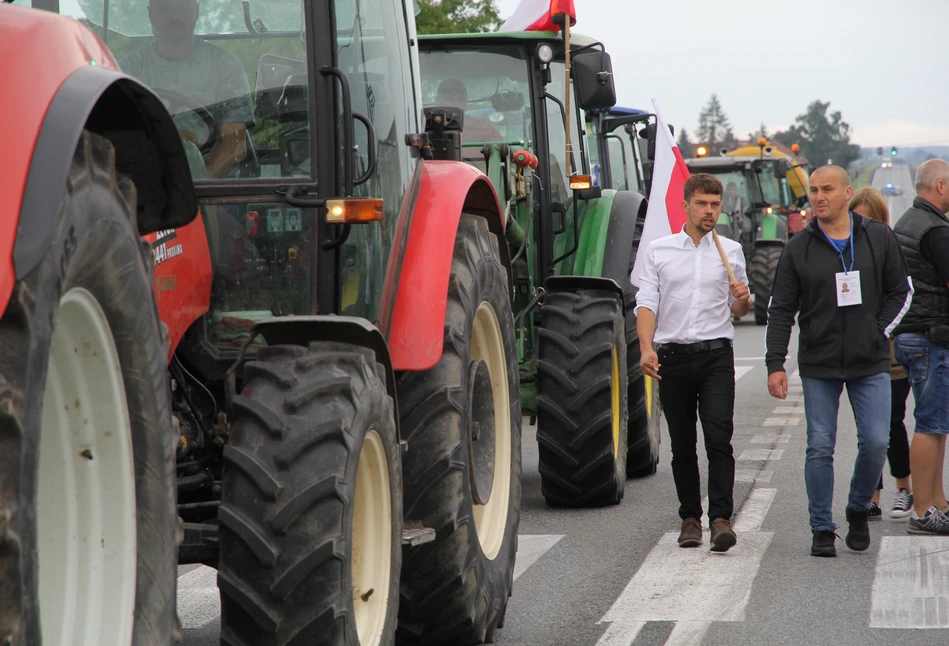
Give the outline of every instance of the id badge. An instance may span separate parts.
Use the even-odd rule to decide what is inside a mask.
[[[842,272],[836,273],[836,280],[837,302],[839,307],[858,305],[862,304],[862,299],[860,285],[860,271],[852,271],[848,273]]]

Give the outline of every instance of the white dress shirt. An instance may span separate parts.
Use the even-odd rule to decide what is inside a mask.
[[[657,326],[654,338],[655,343],[693,343],[722,338],[734,339],[734,331],[730,306],[735,301],[730,292],[728,274],[716,247],[711,233],[704,236],[697,248],[683,228],[682,232],[656,239],[646,248],[640,275],[640,286],[637,295],[637,309],[644,307],[657,314]],[[733,240],[719,237],[738,281],[748,283],[741,245]]]

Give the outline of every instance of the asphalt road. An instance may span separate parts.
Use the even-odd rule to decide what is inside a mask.
[[[588,510],[556,510],[547,508],[540,493],[535,428],[525,426],[523,441],[524,475],[519,549],[513,597],[497,643],[504,646],[634,646],[688,644],[728,644],[943,645],[949,643],[949,538],[908,537],[905,522],[885,518],[871,523],[872,545],[865,553],[850,552],[840,539],[837,559],[819,559],[809,556],[810,539],[803,475],[805,432],[802,396],[795,378],[794,347],[787,368],[792,378],[791,393],[784,402],[767,395],[763,348],[764,328],[755,326],[750,316],[736,326],[736,360],[737,394],[734,443],[737,466],[735,501],[738,545],[726,554],[712,554],[704,547],[688,550],[674,546],[679,522],[665,427],[659,471],[654,477],[628,481],[625,498],[619,506]],[[218,644],[218,606],[213,569],[188,569],[179,580],[179,611],[186,626],[184,643],[191,646]],[[835,518],[841,538],[847,534],[844,507],[856,449],[855,425],[846,398],[842,398],[836,459]],[[887,473],[883,502],[888,509],[894,484]],[[912,429],[912,397],[907,426]]]
[[[881,190],[889,183],[903,191],[903,195],[884,195],[890,215],[891,225],[895,225],[896,221],[912,206],[912,202],[915,196],[914,179],[911,175],[910,168],[907,164],[894,164],[892,168],[877,168],[873,177],[872,186]]]

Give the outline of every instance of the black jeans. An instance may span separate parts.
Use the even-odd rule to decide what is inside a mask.
[[[733,496],[735,465],[732,445],[735,386],[734,356],[732,347],[689,354],[659,350],[660,375],[659,390],[662,407],[668,423],[671,440],[673,474],[680,504],[679,514],[682,519],[692,518],[701,519],[702,513],[700,479],[696,449],[697,441],[696,417],[701,418],[708,462],[709,521],[720,518],[730,520],[733,512]]]
[[[909,477],[910,473],[909,444],[904,420],[906,412],[906,402],[911,388],[910,381],[907,379],[891,380],[891,411],[889,445],[887,453],[891,476],[898,479]],[[881,474],[878,490],[883,488],[883,478]]]

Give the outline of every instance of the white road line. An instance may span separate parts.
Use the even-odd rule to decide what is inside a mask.
[[[803,414],[804,410],[803,406],[795,406],[793,407],[788,406],[784,407],[777,407],[773,409],[772,414],[776,415]]]
[[[761,357],[737,357],[736,356],[735,361],[762,361],[766,358],[763,356],[759,356]]]
[[[202,565],[178,577],[177,598],[177,610],[184,630],[199,629],[217,619],[220,615],[220,598],[217,586],[217,571],[212,568]]]
[[[789,443],[792,435],[782,435],[771,433],[756,434],[751,440],[751,443],[778,443],[782,444]]]
[[[790,394],[785,397],[784,401],[795,402],[802,402],[805,400],[804,399],[803,395],[794,395]]]
[[[562,535],[519,535],[517,553],[513,575],[514,581],[565,536]]]
[[[911,537],[883,536],[878,554],[873,585],[869,628],[910,629],[926,629],[949,628],[949,537],[923,536]]]
[[[753,370],[754,366],[735,366],[735,380],[736,382],[742,377],[752,370]]]
[[[745,449],[738,458],[739,461],[748,460],[780,460],[785,449]]]
[[[764,420],[762,424],[763,427],[776,426],[797,426],[800,421],[801,417],[769,417]]]
[[[756,483],[770,483],[773,473],[771,470],[764,470],[736,468],[735,475],[735,482]]]
[[[677,531],[664,534],[607,613],[597,622],[611,624],[596,646],[629,646],[640,632],[645,621],[673,621],[688,624],[674,630],[667,644],[696,644],[704,632],[702,627],[712,621],[743,621],[752,585],[763,556],[773,536],[772,532],[744,531],[739,536],[737,545],[725,554],[712,553],[707,549],[683,549],[676,546]],[[736,518],[736,526],[759,526],[774,494],[756,494],[748,498]]]
[[[756,488],[751,491],[743,504],[740,512],[734,523],[734,529],[738,532],[759,532],[778,490],[771,488]]]
[[[701,622],[687,621],[685,622],[678,622],[665,642],[665,646],[700,646],[705,635],[711,623],[707,621]]]

